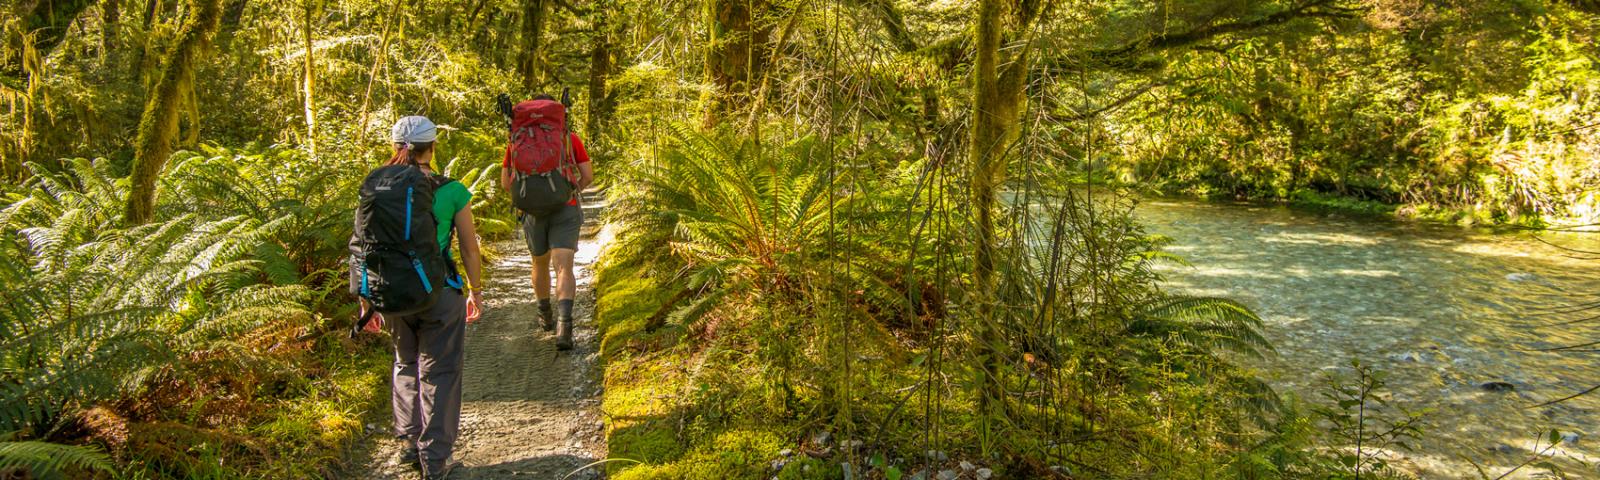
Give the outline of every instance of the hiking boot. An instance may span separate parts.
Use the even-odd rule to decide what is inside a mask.
[[[405,466],[419,470],[421,469],[419,450],[415,443],[404,435],[396,438],[401,445],[401,449],[398,454],[392,457],[388,465],[392,467]]]
[[[564,317],[559,320],[557,327],[557,333],[556,346],[558,350],[569,350],[573,348],[572,329],[573,318],[569,317]]]
[[[547,332],[554,330],[556,326],[556,321],[552,306],[548,301],[541,301],[539,307],[543,330]]]
[[[442,480],[447,478],[452,473],[454,469],[460,465],[458,462],[447,462],[444,466],[434,469],[424,468],[421,476],[423,480]]]
[[[416,446],[405,446],[402,449],[394,465],[403,465],[408,466],[414,469],[421,469],[419,450]]]

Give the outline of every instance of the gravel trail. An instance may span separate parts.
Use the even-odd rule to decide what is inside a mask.
[[[507,478],[558,479],[606,456],[599,409],[601,386],[597,361],[598,340],[593,322],[593,267],[610,232],[603,232],[596,238],[584,238],[575,259],[578,288],[575,309],[574,350],[564,352],[556,351],[553,334],[539,329],[535,302],[528,282],[532,259],[520,240],[500,243],[494,247],[505,254],[486,268],[489,279],[484,295],[489,308],[481,320],[468,327],[463,382],[463,406],[460,435],[454,456],[462,465],[451,474],[450,479],[496,479]],[[383,437],[389,426],[379,423],[364,475],[356,477],[374,480],[411,480],[419,477],[410,466],[396,465],[400,445]],[[572,479],[600,479],[599,466],[571,475]]]

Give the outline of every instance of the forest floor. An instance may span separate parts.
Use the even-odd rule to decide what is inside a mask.
[[[453,459],[462,463],[449,477],[455,479],[522,478],[559,479],[606,456],[599,406],[601,391],[597,336],[594,321],[593,269],[610,233],[604,231],[596,238],[583,239],[575,260],[578,289],[575,310],[574,349],[566,352],[556,351],[553,333],[545,332],[538,325],[536,303],[529,287],[531,258],[521,240],[505,241],[493,247],[503,254],[485,269],[488,277],[484,298],[488,304],[484,317],[467,329],[461,427]],[[411,480],[419,477],[415,468],[397,463],[401,443],[388,439],[387,408],[383,420],[368,426],[374,445],[367,450],[364,472],[353,477],[374,480]],[[569,476],[572,480],[600,478],[599,466]]]

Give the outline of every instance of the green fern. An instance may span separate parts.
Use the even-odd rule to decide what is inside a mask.
[[[44,479],[67,478],[70,473],[80,473],[96,472],[109,474],[113,472],[112,459],[97,447],[66,445],[37,441],[20,441],[0,440],[0,473],[19,469],[27,474],[22,477]],[[0,437],[8,438],[13,435],[5,435]]]
[[[1191,348],[1206,351],[1227,350],[1259,358],[1274,350],[1270,342],[1259,333],[1263,322],[1254,312],[1242,304],[1226,298],[1174,296],[1155,298],[1135,307],[1133,321],[1127,328],[1129,334],[1165,338]]]
[[[137,394],[152,382],[187,375],[185,359],[216,357],[205,352],[221,352],[240,372],[289,369],[239,341],[263,330],[283,331],[309,322],[311,290],[293,272],[310,259],[294,258],[300,245],[333,243],[330,224],[316,234],[290,234],[296,229],[321,225],[322,218],[302,218],[310,203],[278,201],[284,190],[315,191],[311,184],[290,185],[273,181],[238,181],[239,177],[267,180],[268,172],[240,161],[240,155],[193,156],[179,160],[176,174],[165,179],[170,199],[160,210],[167,216],[145,225],[126,227],[118,224],[123,189],[100,162],[75,160],[59,172],[36,166],[26,194],[0,210],[0,280],[27,288],[7,289],[0,308],[0,412],[0,431],[22,431],[30,438],[49,438],[71,423],[80,409],[111,399]],[[4,443],[19,463],[50,447],[36,442]],[[28,464],[36,474],[85,464]],[[339,202],[330,195],[318,208],[332,209]]]

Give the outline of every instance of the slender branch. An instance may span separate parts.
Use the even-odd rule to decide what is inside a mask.
[[[1566,397],[1561,398],[1534,405],[1526,408],[1538,408],[1564,402],[1570,400],[1595,392],[1596,390],[1600,390],[1600,384],[1593,387]]]
[[[1146,53],[1166,50],[1193,45],[1219,36],[1283,24],[1297,19],[1311,18],[1347,19],[1356,17],[1358,9],[1331,6],[1338,0],[1315,0],[1276,13],[1253,19],[1214,24],[1210,24],[1177,34],[1158,34],[1130,44],[1114,48],[1093,50],[1084,53],[1090,58],[1109,63]]]
[[[1154,89],[1168,84],[1167,80],[1155,80],[1138,87],[1109,103],[1093,110],[1085,112],[1079,112],[1065,116],[1051,116],[1051,120],[1063,122],[1077,122],[1089,119],[1122,107],[1143,96]]]

